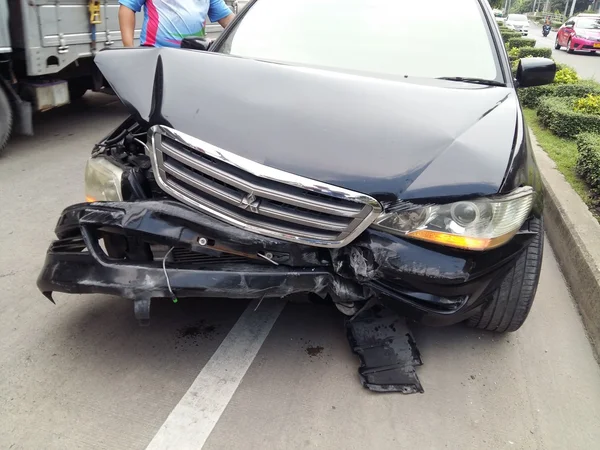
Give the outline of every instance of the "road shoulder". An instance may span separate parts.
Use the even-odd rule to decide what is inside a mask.
[[[545,222],[546,232],[562,271],[580,312],[586,329],[594,350],[597,361],[600,360],[600,225],[585,204],[557,169],[555,163],[539,145],[533,133],[530,131],[536,159],[541,172],[545,191]]]

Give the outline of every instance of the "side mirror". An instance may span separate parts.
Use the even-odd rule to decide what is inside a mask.
[[[553,60],[546,58],[521,58],[516,73],[517,86],[522,88],[551,84],[554,80],[556,72],[556,64]]]
[[[190,49],[204,51],[208,51],[210,48],[213,42],[203,38],[195,37],[186,37],[181,41],[180,48],[186,49]]]
[[[575,24],[574,22],[568,22],[563,25],[567,28],[573,28]]]

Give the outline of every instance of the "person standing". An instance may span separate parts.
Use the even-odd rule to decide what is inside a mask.
[[[183,38],[190,37],[204,37],[207,17],[212,22],[217,22],[224,28],[236,17],[223,0],[119,0],[120,6],[118,16],[123,45],[127,47],[134,47],[135,14],[144,8],[144,19],[139,43],[143,46],[160,47],[179,47]]]

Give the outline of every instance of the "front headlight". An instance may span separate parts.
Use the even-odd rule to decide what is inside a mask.
[[[482,251],[497,247],[509,241],[516,234],[530,214],[534,198],[534,190],[530,187],[522,187],[507,195],[463,201],[441,205],[398,207],[392,207],[381,215],[374,223],[374,227],[398,235],[462,249]]]
[[[101,201],[123,201],[121,185],[123,170],[106,159],[102,157],[96,157],[88,160],[85,171],[85,191],[86,201],[90,202]]]

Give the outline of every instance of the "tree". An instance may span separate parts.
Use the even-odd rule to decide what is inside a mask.
[[[503,7],[503,0],[488,0],[490,4],[493,9],[502,9]]]
[[[512,4],[510,12],[519,14],[524,13],[531,12],[533,9],[533,0],[515,0]]]

